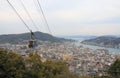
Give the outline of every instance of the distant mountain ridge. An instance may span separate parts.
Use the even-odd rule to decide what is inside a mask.
[[[30,33],[25,33],[21,34],[12,34],[4,35],[0,35],[0,43],[3,43],[1,44],[6,43],[16,43],[25,41],[30,39]],[[35,38],[35,39],[43,41],[57,42],[61,42],[66,41],[68,40],[63,38],[58,38],[46,33],[38,32],[34,32]]]
[[[99,46],[106,47],[119,48],[120,48],[120,37],[112,36],[102,36],[92,39],[82,41],[81,43],[90,45],[94,45]]]
[[[74,35],[70,36],[59,36],[67,39],[79,38],[83,38],[88,39],[96,38],[98,36],[86,35]]]

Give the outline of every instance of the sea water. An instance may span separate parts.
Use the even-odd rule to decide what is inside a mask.
[[[91,45],[83,44],[82,45],[81,40],[77,40],[75,43],[76,45],[85,47],[90,48],[95,50],[98,49],[107,49],[109,52],[114,53],[120,53],[120,48],[113,48],[103,47]]]

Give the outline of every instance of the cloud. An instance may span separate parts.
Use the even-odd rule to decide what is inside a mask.
[[[49,16],[51,16],[49,15],[53,16],[53,18],[66,21],[67,23],[67,21],[71,22],[72,21],[87,22],[91,22],[95,21],[95,22],[97,21],[108,20],[112,18],[119,17],[120,17],[120,1],[116,0],[115,1],[111,0],[83,0],[85,1],[81,0],[78,2],[81,4],[75,3],[78,4],[76,8],[72,9],[70,9],[67,7],[69,9],[64,8],[66,9],[63,8],[59,10],[55,10],[51,12],[50,10],[48,17]],[[75,4],[73,7],[76,6]]]
[[[120,0],[40,0],[46,17],[50,26],[51,30],[52,30],[53,34],[90,34],[111,34],[118,34],[120,33],[118,29],[120,29]],[[4,5],[0,7],[1,12],[0,13],[0,25],[2,25],[9,28],[9,25],[18,26],[22,25],[23,26],[21,22],[17,20],[19,20],[19,19],[9,6],[6,1],[2,1],[1,5]],[[34,1],[27,0],[23,0],[27,7],[27,8],[32,16],[32,17],[36,23],[36,24],[41,25],[38,27],[42,30],[40,31],[46,32],[46,28],[44,24],[42,23],[44,23],[41,18],[43,18],[38,14],[37,10],[38,10],[35,6],[33,2]],[[19,0],[15,0],[13,1],[11,0],[14,5],[22,16],[25,21],[30,25],[31,29],[35,30],[34,27],[35,26],[31,26],[31,22],[21,5],[20,6]],[[20,28],[22,27],[18,27],[18,29]],[[9,24],[4,24],[7,23]],[[18,24],[21,23],[20,25]],[[1,26],[0,28],[1,30]],[[16,30],[15,32],[17,32]],[[93,30],[94,29],[96,30]]]
[[[119,31],[120,27],[120,24],[90,24],[92,25],[88,24],[80,24],[80,26],[75,26],[77,25],[73,26],[65,27],[61,28],[61,26],[59,29],[59,27],[54,30],[54,32],[59,33],[57,34],[68,35],[116,35],[120,33]]]

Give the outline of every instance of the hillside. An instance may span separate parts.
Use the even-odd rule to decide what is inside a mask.
[[[28,40],[29,40],[30,36],[30,33],[24,33],[22,34],[12,34],[4,35],[0,35],[0,43],[15,43],[22,42]],[[55,42],[57,42],[70,41],[62,38],[58,38],[53,36],[46,33],[38,32],[34,32],[34,34],[37,40],[46,41]]]
[[[116,48],[120,48],[120,38],[113,36],[102,36],[92,39],[82,41],[83,44],[93,45],[105,47],[109,47]]]

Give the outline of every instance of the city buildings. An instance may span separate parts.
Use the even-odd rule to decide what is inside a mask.
[[[8,50],[12,50],[12,51],[17,53],[23,56],[23,57],[27,57],[30,51],[31,52],[37,52],[41,57],[41,59],[44,63],[47,60],[63,61],[67,62],[67,64],[69,68],[70,71],[78,75],[83,76],[89,76],[87,75],[91,76],[100,75],[98,76],[106,75],[106,72],[109,67],[109,66],[117,59],[115,58],[120,56],[120,54],[114,54],[109,52],[108,50],[104,49],[98,49],[94,50],[86,47],[80,46],[78,46],[74,44],[68,43],[70,42],[58,43],[42,42],[41,44],[36,47],[38,48],[33,49],[29,49],[26,44],[18,45],[20,44],[15,45],[9,44],[1,44],[0,47]]]

